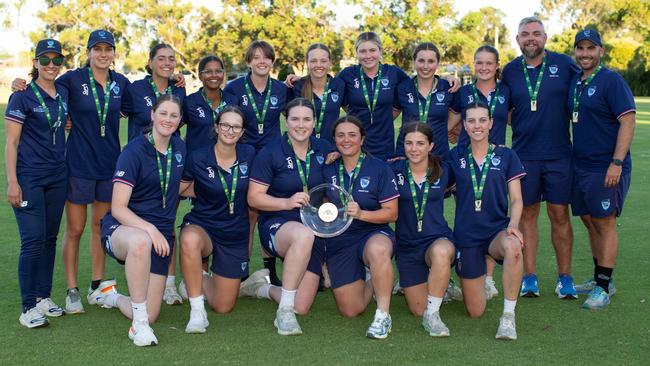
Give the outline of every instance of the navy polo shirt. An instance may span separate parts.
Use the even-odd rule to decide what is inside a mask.
[[[345,96],[345,84],[339,77],[333,78],[328,75],[329,84],[328,88],[329,92],[321,127],[320,134],[315,137],[325,139],[334,145],[333,130],[333,124],[340,116],[341,107]],[[322,97],[313,93],[312,100],[316,113],[314,124],[315,127],[322,110],[323,101]],[[305,83],[305,79],[301,79],[294,84],[294,88],[289,90],[291,94],[289,100],[302,96],[303,87]],[[314,133],[316,136],[316,131],[314,128]]]
[[[510,89],[503,83],[498,83],[498,97],[496,94],[497,89],[492,90],[487,96],[483,95],[478,89],[477,91],[480,101],[489,106],[493,98],[497,98],[493,116],[493,126],[490,131],[489,136],[489,142],[499,145],[505,145],[506,126],[507,126],[510,107],[511,96]],[[451,109],[455,112],[461,114],[461,120],[464,121],[466,117],[466,111],[468,106],[476,103],[473,89],[473,84],[465,84],[454,96],[454,101]],[[459,137],[458,144],[466,145],[469,140],[463,125],[461,121],[461,132]]]
[[[258,150],[266,146],[268,143],[281,137],[280,121],[280,117],[288,101],[288,88],[281,82],[272,78],[270,80],[271,86],[260,93],[254,86],[249,73],[247,76],[239,78],[227,84],[224,90],[223,98],[228,105],[236,105],[242,110],[246,118],[244,138],[243,142],[251,145]],[[264,127],[263,134],[259,134],[258,127],[258,123],[255,111],[251,103],[256,103],[260,115],[262,115],[265,100],[267,93],[271,93],[268,105],[268,110],[263,123]],[[248,94],[245,85],[248,82],[254,101],[249,100]]]
[[[571,156],[571,144],[569,131],[570,113],[566,104],[571,80],[575,74],[579,72],[578,68],[570,57],[546,50],[547,61],[537,100],[537,112],[530,111],[530,97],[521,64],[522,55],[516,58],[504,67],[502,80],[511,90],[512,119],[512,146],[522,160],[554,160]],[[535,68],[527,67],[527,69],[533,90],[541,68],[541,64]]]
[[[250,180],[256,183],[268,186],[267,194],[279,198],[289,198],[297,192],[302,192],[303,188],[297,168],[296,163],[301,164],[304,173],[306,174],[306,165],[304,161],[296,162],[296,156],[288,141],[288,136],[286,132],[281,138],[271,142],[259,152],[254,162],[250,175]],[[310,148],[313,152],[310,156],[310,170],[306,186],[310,189],[323,182],[322,171],[327,154],[333,150],[329,142],[311,136],[310,141]],[[260,211],[260,222],[272,217],[281,217],[291,220],[301,222],[298,208],[290,210],[282,211]]]
[[[437,84],[431,96],[429,109],[427,112],[426,124],[433,129],[434,146],[432,153],[436,155],[443,156],[449,150],[448,141],[448,113],[453,100],[453,95],[449,91],[450,85],[446,80],[436,76]],[[397,87],[398,105],[402,112],[402,126],[410,122],[419,121],[419,108],[424,108],[426,104],[426,96],[421,95],[416,87],[415,78],[404,80]],[[403,134],[400,132],[396,148],[396,155],[400,156],[404,156],[404,148],[403,144],[404,138]]]
[[[622,115],[636,111],[633,94],[625,80],[617,73],[607,68],[603,67],[587,86],[585,91],[584,83],[580,81],[581,74],[576,74],[572,81],[568,101],[568,108],[572,113],[574,106],[573,99],[576,86],[579,94],[582,90],[579,102],[578,123],[572,123],[573,131],[573,154],[576,167],[590,171],[603,171],[607,169],[613,159],[620,125],[619,119]],[[628,173],[631,169],[631,159],[629,150],[623,163],[623,171]]]
[[[128,140],[130,141],[139,135],[143,134],[143,130],[151,125],[151,110],[157,99],[155,92],[150,82],[151,76],[146,76],[144,79],[138,80],[130,84],[127,88],[126,94],[123,101],[122,109],[122,113],[128,117]],[[172,89],[172,93],[176,96],[183,102],[186,95],[185,88],[176,87],[173,80],[169,80],[168,84]]]
[[[255,154],[255,150],[251,145],[237,144],[236,149],[236,162],[226,171],[217,164],[213,144],[190,151],[183,177],[183,181],[193,181],[196,198],[193,201],[193,207],[188,217],[199,222],[212,232],[219,233],[219,237],[231,239],[240,239],[244,236],[248,236],[249,226],[247,196],[249,176]],[[235,170],[239,170],[234,200],[234,213],[230,215],[228,203],[222,183],[219,177],[219,172],[221,172],[230,193]]]
[[[172,170],[166,197],[166,206],[162,206],[162,193],[156,155],[160,157],[163,174],[167,172],[167,156],[157,151],[150,142],[145,134],[141,134],[127,144],[118,159],[112,182],[126,184],[133,188],[128,205],[129,209],[142,219],[156,226],[161,233],[169,236],[173,232],[179,193],[179,187],[185,164],[186,156],[186,149],[185,144],[178,135],[173,135],[170,141],[172,145]]]
[[[407,160],[399,160],[390,164],[396,177],[399,194],[399,214],[396,224],[396,234],[398,246],[409,247],[423,245],[429,245],[437,238],[447,236],[451,241],[451,231],[444,216],[444,204],[445,192],[449,185],[449,170],[443,162],[442,175],[435,181],[429,185],[429,191],[424,213],[422,231],[417,232],[418,222],[408,177],[407,166]],[[424,192],[424,182],[414,182],[416,197],[420,210]]]
[[[509,224],[508,211],[509,204],[508,183],[513,180],[522,178],[525,174],[524,168],[515,152],[507,147],[497,146],[493,152],[493,156],[489,162],[489,170],[482,195],[482,209],[479,213],[475,211],[473,187],[471,177],[472,171],[468,164],[467,144],[452,148],[447,156],[447,165],[449,169],[450,180],[456,184],[456,205],[454,231],[457,247],[473,247],[482,245],[489,239],[505,228]],[[482,171],[475,160],[476,180],[480,183]],[[484,164],[482,169],[486,168]]]
[[[29,85],[24,91],[15,92],[10,96],[5,112],[5,120],[22,124],[22,128],[17,152],[16,175],[28,174],[33,175],[40,175],[50,172],[56,172],[65,169],[65,122],[68,111],[68,95],[66,89],[56,84],[57,97],[53,98],[35,83],[43,99],[52,119],[53,124],[61,117],[61,126],[56,130],[54,140],[52,130],[47,119],[45,111]],[[59,102],[60,97],[62,105],[62,115],[58,116]]]
[[[67,163],[70,176],[93,180],[106,180],[112,177],[121,148],[119,137],[120,115],[124,94],[130,83],[125,76],[109,69],[110,83],[110,96],[107,115],[105,122],[105,136],[101,137],[101,125],[98,114],[88,72],[88,67],[68,71],[57,79],[56,83],[68,89],[70,102],[70,115],[72,122],[72,128],[68,137],[67,146]],[[106,95],[105,91],[99,83],[95,82],[100,109],[104,108]]]
[[[361,66],[357,65],[346,67],[337,75],[345,82],[345,96],[343,104],[349,114],[358,118],[362,121],[366,134],[364,142],[364,150],[383,161],[394,155],[395,146],[393,118],[393,107],[397,107],[397,85],[408,77],[402,69],[393,65],[381,64],[382,72],[382,79],[370,78],[363,72],[363,80],[359,79]],[[361,82],[365,83],[370,103],[373,103],[375,88],[380,89],[372,120],[370,110],[364,96]]]
[[[203,87],[196,92],[189,95],[184,99],[183,106],[183,123],[187,124],[186,137],[185,141],[188,151],[192,151],[208,145],[211,146],[215,143],[214,120],[214,116],[211,109],[202,94]],[[222,92],[222,104],[224,103]]]

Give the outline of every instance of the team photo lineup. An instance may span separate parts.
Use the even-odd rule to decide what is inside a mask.
[[[464,85],[456,77],[436,75],[442,52],[433,42],[419,42],[412,52],[412,71],[382,62],[381,33],[360,32],[354,43],[356,62],[334,75],[330,48],[316,41],[305,50],[307,76],[289,75],[282,81],[271,76],[277,51],[262,38],[241,47],[249,73],[230,81],[220,55],[203,55],[197,67],[201,88],[187,95],[184,75],[176,73],[175,50],[163,42],[149,49],[146,77],[132,82],[114,68],[117,41],[111,32],[101,28],[88,33],[84,66],[61,73],[66,58],[59,40],[46,38],[35,43],[30,79],[15,78],[5,113],[7,196],[21,237],[18,271],[22,308],[18,323],[27,328],[48,327],[53,317],[85,313],[84,306],[114,308],[131,321],[127,336],[137,347],[158,345],[154,329],[163,307],[189,302],[189,313],[183,326],[186,333],[205,333],[209,330],[208,309],[220,314],[231,312],[241,297],[267,299],[278,304],[273,323],[278,335],[303,335],[299,317],[311,312],[318,292],[329,286],[340,316],[352,318],[374,309],[374,316],[364,333],[370,339],[386,339],[392,331],[391,298],[397,293],[403,294],[413,322],[422,322],[423,336],[448,337],[452,334],[444,321],[444,302],[462,301],[469,318],[482,317],[489,300],[503,297],[502,313],[495,327],[497,340],[517,340],[515,309],[519,297],[540,297],[537,273],[538,219],[549,220],[557,268],[555,295],[560,299],[585,299],[575,306],[588,310],[606,309],[616,291],[613,275],[618,253],[617,219],[621,214],[631,181],[632,164],[630,150],[636,123],[635,97],[624,78],[601,61],[605,53],[600,33],[592,27],[575,31],[572,57],[545,49],[547,36],[542,19],[528,16],[519,22],[516,39],[521,55],[506,63],[493,45],[483,45],[474,50],[472,82]],[[320,209],[331,206],[351,222],[342,232],[325,236],[303,218],[322,184],[330,188]],[[571,216],[579,217],[587,231],[594,271],[575,283],[572,271],[573,239]],[[65,305],[52,301],[56,244],[64,213],[63,263],[66,285]],[[77,282],[81,236],[88,225],[91,232],[91,281],[88,290]],[[106,260],[122,263],[126,281],[123,285],[104,275]],[[120,141],[120,119],[128,118],[128,141]],[[445,220],[445,203],[455,205],[453,227]],[[252,256],[256,228],[263,258]],[[192,207],[185,216],[176,215],[182,199]],[[249,271],[250,262],[263,260],[264,269]],[[315,221],[335,221],[319,209]],[[178,259],[183,280],[175,279]],[[305,336],[318,335],[318,330],[304,329]]]

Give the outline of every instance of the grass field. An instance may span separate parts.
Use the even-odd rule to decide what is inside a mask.
[[[374,314],[374,305],[360,317],[349,319],[339,316],[330,291],[320,292],[310,315],[298,317],[305,334],[299,337],[280,337],[272,326],[276,305],[268,301],[242,298],[230,315],[209,314],[210,326],[205,335],[188,335],[183,332],[189,315],[189,304],[173,307],[165,306],[158,321],[153,327],[160,342],[160,346],[144,349],[134,347],[127,337],[129,322],[114,309],[106,310],[86,305],[86,314],[53,319],[49,328],[28,330],[19,325],[20,299],[17,277],[19,238],[14,216],[9,204],[0,205],[0,279],[0,324],[4,329],[0,334],[0,365],[29,364],[216,364],[429,364],[438,363],[499,365],[522,364],[647,364],[650,353],[650,311],[648,299],[650,295],[650,262],[646,246],[648,228],[643,214],[650,199],[650,165],[644,161],[650,156],[650,98],[637,98],[638,124],[633,146],[634,165],[632,186],[626,202],[624,215],[619,221],[620,254],[615,274],[618,291],[610,307],[600,313],[579,309],[584,297],[577,301],[557,300],[553,293],[555,278],[555,260],[550,241],[548,220],[544,217],[540,220],[540,245],[538,267],[542,297],[535,299],[520,299],[517,308],[517,324],[519,340],[515,342],[499,342],[493,340],[502,306],[502,297],[489,302],[486,314],[479,320],[468,319],[461,303],[455,302],[443,306],[441,313],[452,334],[448,339],[433,339],[422,330],[419,319],[409,313],[403,297],[395,296],[392,304],[393,332],[386,341],[370,341],[363,335]],[[579,220],[573,220],[575,239],[573,267],[577,282],[593,274],[586,232]],[[65,287],[60,247],[63,225],[59,240],[52,298],[60,305],[64,305]],[[89,274],[88,230],[82,241],[80,264],[80,289],[88,286]],[[111,259],[107,259],[106,276],[117,276],[120,289],[126,291],[123,268]],[[258,244],[250,265],[253,270],[261,267]],[[3,116],[8,94],[0,92],[0,112]],[[3,196],[6,188],[3,158],[0,169]],[[188,206],[180,206],[179,218],[188,210]],[[0,141],[4,141],[4,127],[0,133]],[[451,219],[452,207],[446,211]]]

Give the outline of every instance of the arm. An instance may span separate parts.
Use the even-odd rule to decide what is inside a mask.
[[[297,192],[289,198],[278,198],[267,194],[268,186],[250,180],[249,183],[249,187],[247,195],[248,202],[250,207],[263,211],[283,211],[301,207],[305,205],[309,204],[309,197],[307,193],[301,192]]]
[[[288,74],[284,82],[285,85],[289,88],[293,88],[295,84],[295,82],[299,80],[301,77],[297,75],[293,74]]]
[[[348,204],[347,209],[347,213],[354,218],[363,221],[375,224],[384,224],[394,222],[397,220],[398,212],[398,199],[392,199],[392,200],[382,203],[380,209],[372,211],[366,210],[362,210],[359,206],[357,202],[351,201]]]
[[[459,79],[451,75],[448,75],[443,78],[450,84],[449,93],[454,93],[458,91],[461,87],[461,83]]]
[[[523,210],[523,202],[521,190],[521,184],[520,179],[512,179],[508,184],[508,192],[510,200],[510,208],[511,214],[510,221],[507,228],[507,232],[509,235],[513,235],[517,237],[523,245],[523,236],[519,229],[519,224],[520,220]]]
[[[461,113],[457,113],[450,109],[448,113],[448,138],[451,143],[456,143],[460,134]]]
[[[624,160],[629,150],[633,137],[636,122],[635,113],[631,112],[619,117],[620,128],[618,132],[615,150],[612,158],[615,159]],[[622,171],[622,166],[617,166],[610,163],[609,167],[608,167],[604,183],[606,188],[610,188],[616,186],[619,182]]]
[[[6,137],[5,154],[5,158],[7,181],[7,200],[12,206],[18,208],[22,201],[22,191],[17,179],[16,167],[17,159],[17,150],[22,130],[22,124],[5,119]]]
[[[394,120],[400,115],[401,111],[401,110],[394,107],[393,106],[392,112],[393,116],[393,120]]]
[[[181,180],[179,190],[179,195],[183,197],[196,198],[196,196],[194,190],[194,186],[193,181],[187,181]]]

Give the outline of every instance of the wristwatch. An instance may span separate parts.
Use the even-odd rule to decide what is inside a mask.
[[[611,162],[613,165],[617,166],[621,166],[623,165],[623,161],[619,159],[613,158]]]

